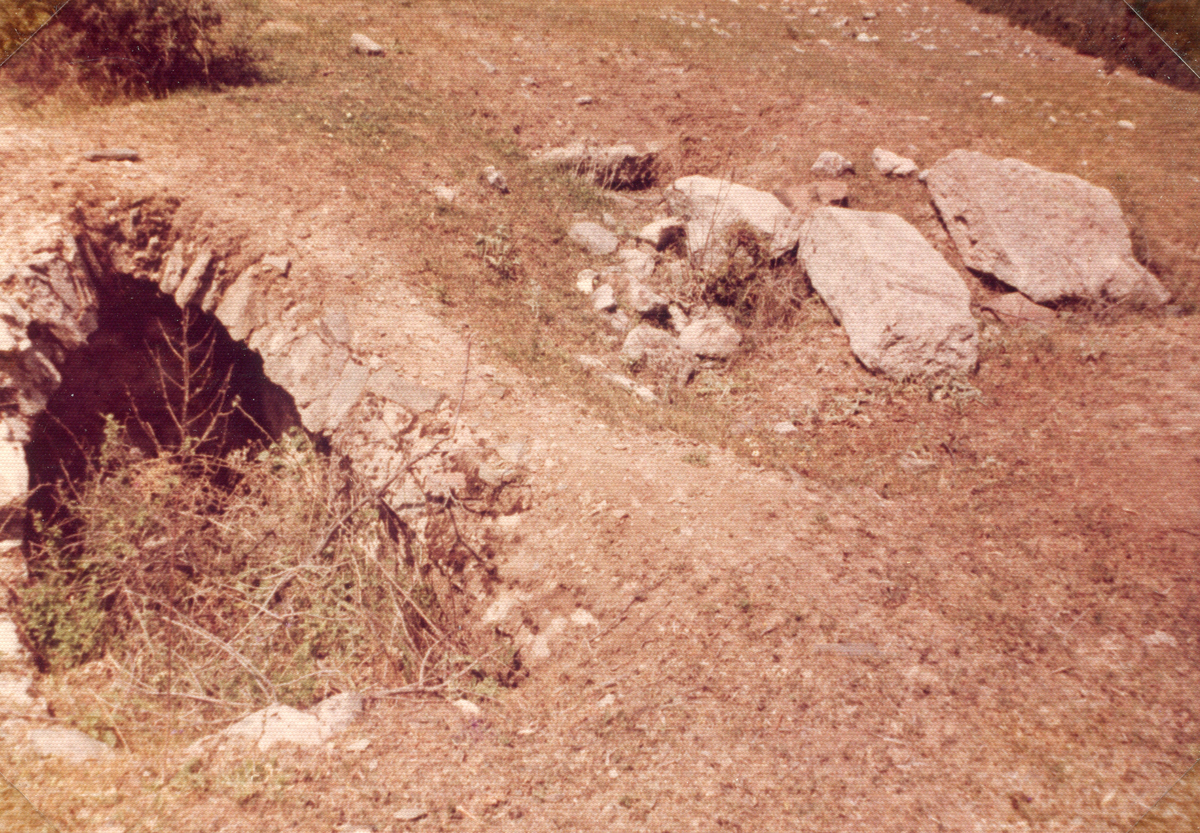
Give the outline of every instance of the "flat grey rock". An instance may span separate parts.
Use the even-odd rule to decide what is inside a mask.
[[[714,316],[695,320],[683,327],[679,335],[679,345],[683,350],[703,358],[727,359],[733,354],[741,343],[742,337],[738,331],[722,318]]]
[[[872,155],[872,162],[877,171],[885,176],[906,177],[917,173],[919,169],[913,160],[880,148],[875,148]]]
[[[617,250],[619,243],[618,237],[612,232],[599,223],[585,221],[573,223],[568,230],[568,236],[570,240],[583,248],[590,254],[599,256],[612,254]]]
[[[28,733],[29,744],[34,753],[39,755],[55,757],[70,763],[80,764],[92,760],[111,758],[115,753],[109,746],[76,729],[60,727],[31,728]]]
[[[977,326],[970,312],[970,294],[963,280],[913,226],[894,214],[825,207],[816,210],[805,226],[799,253],[812,285],[847,332],[853,352],[867,368],[897,378],[966,372],[976,367],[978,343]]]
[[[925,183],[966,267],[993,276],[1040,304],[1069,299],[1098,300],[1127,300],[1150,305],[1166,304],[1170,293],[1134,258],[1129,230],[1116,199],[1108,191],[1072,175],[1049,172],[1015,159],[998,160],[976,152],[957,150],[936,162],[928,171]]]
[[[671,217],[654,221],[641,228],[635,237],[638,241],[648,243],[658,251],[663,251],[684,238],[686,231],[684,222],[680,218]]]
[[[615,310],[617,305],[613,287],[607,283],[599,287],[592,293],[591,298],[592,305],[594,310],[602,312],[606,312]]]

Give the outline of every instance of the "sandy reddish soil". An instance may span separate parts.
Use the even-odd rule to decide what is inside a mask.
[[[1200,584],[1200,327],[1197,318],[1124,317],[1061,324],[1047,334],[989,331],[976,385],[983,397],[957,408],[879,384],[852,361],[843,334],[829,321],[768,338],[726,372],[759,379],[759,394],[730,404],[747,425],[762,427],[840,396],[868,392],[857,414],[804,428],[817,454],[859,455],[870,474],[848,484],[762,469],[753,458],[671,435],[603,424],[580,403],[481,350],[463,409],[464,422],[495,441],[528,439],[535,508],[496,529],[501,592],[521,598],[505,629],[537,629],[582,607],[600,624],[569,627],[546,660],[529,659],[529,678],[471,718],[437,700],[384,700],[328,752],[269,756],[289,784],[242,800],[218,787],[150,795],[143,788],[168,764],[138,759],[80,777],[87,787],[65,829],[285,830],[382,829],[633,830],[1125,831],[1200,756]],[[17,212],[61,211],[74,194],[157,191],[186,196],[180,222],[193,223],[196,236],[231,237],[294,257],[297,296],[349,306],[359,348],[384,355],[412,378],[451,390],[464,364],[462,323],[406,280],[424,252],[379,218],[455,172],[398,152],[364,174],[345,145],[317,143],[270,124],[227,130],[230,105],[191,95],[167,103],[86,112],[72,123],[42,124],[25,112],[0,134],[0,162]],[[632,135],[671,142],[683,171],[734,167],[750,185],[786,185],[801,173],[778,160],[810,158],[826,146],[856,148],[885,123],[896,149],[1003,151],[1003,140],[864,100],[790,96],[775,86],[724,77],[650,53],[597,58],[513,18],[496,25],[420,7],[429,38],[405,46],[415,88],[461,100],[473,97],[528,150],[588,134],[604,141]],[[927,4],[963,43],[975,25],[1059,58],[1048,72],[1094,76],[1095,63],[939,0]],[[89,166],[76,154],[95,145],[138,147],[144,159],[135,166]],[[371,89],[349,70],[330,66],[329,94],[364,95]],[[584,117],[571,107],[583,89],[599,102]],[[238,97],[288,97],[288,88],[268,85]],[[413,806],[429,813],[411,826],[394,815]],[[536,95],[512,83],[513,75],[537,76]],[[328,4],[330,18],[358,15],[351,4]],[[465,198],[486,206],[500,197],[470,188]],[[933,214],[911,217],[936,239]],[[445,62],[448,42],[470,61]],[[343,749],[361,736],[372,741],[363,752]],[[475,54],[502,68],[489,75]]]

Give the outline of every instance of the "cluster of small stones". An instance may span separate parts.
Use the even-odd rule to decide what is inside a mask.
[[[819,296],[848,333],[852,351],[867,369],[898,379],[971,373],[978,362],[978,326],[965,280],[913,226],[895,214],[850,210],[845,179],[856,174],[853,161],[827,150],[814,161],[812,193],[765,192],[723,179],[692,175],[675,180],[663,193],[668,212],[624,241],[606,223],[574,222],[568,238],[594,257],[610,261],[579,273],[576,285],[612,329],[625,335],[620,360],[663,387],[686,384],[701,362],[729,359],[742,337],[720,311],[669,294],[681,268],[712,272],[729,259],[728,233],[736,225],[753,230],[771,259],[796,257]],[[913,160],[879,147],[871,155],[871,167],[884,178],[920,177],[966,266],[1018,290],[978,310],[1008,323],[1052,321],[1055,311],[1041,304],[1080,300],[1161,306],[1170,294],[1134,257],[1128,227],[1112,194],[1079,178],[1045,171],[1018,160],[997,160],[978,153],[955,151],[922,172]],[[535,160],[591,178],[597,184],[629,183],[628,171],[650,172],[657,166],[657,153],[620,145],[606,148],[575,146],[544,151]],[[601,356],[580,356],[579,362],[644,400],[657,399],[657,390],[611,370]]]

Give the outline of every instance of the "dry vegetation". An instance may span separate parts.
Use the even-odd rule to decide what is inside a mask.
[[[102,107],[15,91],[6,107],[32,136],[138,146],[153,174],[208,210],[273,235],[325,265],[304,290],[315,303],[346,303],[362,348],[390,356],[443,386],[459,360],[404,340],[410,288],[455,331],[467,323],[500,380],[471,387],[463,417],[541,443],[536,508],[514,529],[499,529],[502,581],[531,596],[529,622],[585,606],[602,621],[510,691],[472,691],[486,713],[471,721],[435,700],[380,700],[360,733],[372,741],[369,753],[267,754],[238,761],[180,760],[178,747],[213,728],[186,712],[164,733],[128,702],[128,679],[107,660],[43,681],[59,715],[131,751],[121,762],[91,773],[0,752],[4,772],[59,829],[259,829],[410,828],[395,813],[413,805],[428,812],[412,829],[1128,830],[1200,755],[1198,630],[1196,413],[1200,412],[1200,203],[1197,98],[1081,57],[945,1],[879,13],[876,44],[852,44],[828,24],[859,5],[829,2],[824,16],[753,4],[556,3],[517,10],[505,3],[264,3],[252,46],[268,55],[262,85]],[[694,173],[728,176],[761,188],[804,184],[815,153],[831,148],[862,161],[880,144],[928,164],[958,146],[1022,159],[1112,188],[1133,224],[1140,255],[1174,293],[1174,316],[1119,309],[1072,309],[1048,331],[984,325],[980,373],[960,384],[904,385],[872,377],[850,359],[844,338],[793,264],[765,264],[752,239],[737,239],[727,270],[680,276],[695,298],[726,304],[749,330],[751,348],[727,366],[707,369],[667,404],[642,405],[582,372],[571,356],[616,348],[572,285],[589,260],[564,239],[569,218],[614,213],[626,231],[655,216],[653,194],[614,195],[529,164],[529,151],[578,139],[663,141],[664,179]],[[243,482],[218,496],[244,544],[258,541],[270,519],[237,519],[245,488],[318,513],[303,522],[308,537],[339,515],[318,460],[287,472],[300,447],[240,463]],[[900,213],[957,263],[921,185],[881,178],[864,167],[851,183],[853,207]],[[380,539],[366,516],[319,564],[296,565],[277,550],[249,569],[270,572],[360,565]],[[117,496],[148,495],[174,474],[167,462],[130,461]],[[397,657],[345,657],[325,690],[361,684]],[[1155,809],[1145,829],[1190,830],[1196,801]],[[390,50],[383,60],[348,55],[352,31],[365,31]],[[485,164],[504,169],[512,192],[504,196],[476,182]],[[42,824],[10,790],[0,800],[17,825]],[[366,632],[416,626],[405,606],[401,623],[357,622]],[[461,188],[452,205],[431,197],[437,183]],[[141,644],[140,658],[177,643],[167,636]],[[979,303],[997,291],[964,272]],[[255,675],[219,673],[252,695]],[[930,26],[934,51],[905,40]],[[979,99],[984,90],[1003,91],[1006,108]],[[785,419],[801,429],[784,437],[768,428]],[[45,177],[86,179],[92,170],[58,171]],[[202,585],[193,599],[201,608],[216,596]],[[117,572],[108,586],[137,589]]]

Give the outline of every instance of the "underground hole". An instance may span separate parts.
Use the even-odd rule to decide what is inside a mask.
[[[401,517],[342,452],[332,461],[333,440],[304,431],[292,396],[265,376],[262,357],[234,339],[217,319],[190,305],[183,309],[151,283],[112,269],[103,249],[88,268],[97,324],[83,345],[67,353],[48,326],[28,333],[54,359],[62,380],[33,426],[25,450],[31,478],[25,544],[29,579],[18,591],[16,622],[41,671],[69,675],[98,661],[117,674],[124,704],[146,726],[162,724],[174,708],[198,709],[212,720],[279,702],[302,708],[344,691],[434,691],[513,684],[520,667],[517,651],[489,628],[462,628],[469,604],[461,589],[464,570],[490,558],[487,543],[461,534],[468,510],[419,500]]]
[[[62,366],[62,383],[34,423],[26,450],[32,494],[29,509],[45,517],[55,516],[55,487],[82,478],[101,452],[108,417],[121,430],[124,441],[147,457],[178,451],[182,446],[207,457],[220,458],[238,449],[262,448],[301,423],[291,396],[265,376],[260,355],[232,339],[217,319],[192,307],[182,310],[150,283],[110,275],[98,283],[98,326],[85,345],[67,356]]]

